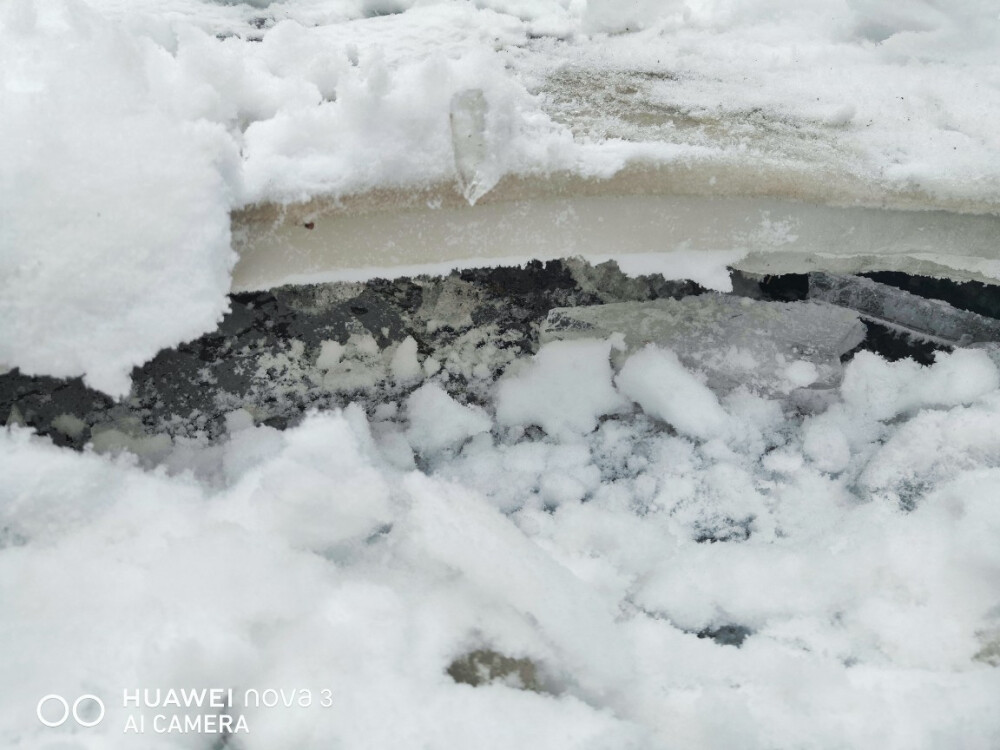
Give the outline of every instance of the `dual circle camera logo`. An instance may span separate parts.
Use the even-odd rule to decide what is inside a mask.
[[[78,725],[84,727],[93,727],[101,723],[105,715],[105,706],[102,700],[94,694],[88,694],[82,695],[75,700],[71,706],[65,698],[57,694],[50,694],[41,698],[36,707],[36,715],[40,722],[47,727],[59,727],[66,723],[71,715]],[[52,702],[61,706],[59,718],[53,719],[51,710],[45,707]],[[96,718],[92,718],[94,713],[91,703],[97,707]],[[81,706],[85,707],[81,714]]]

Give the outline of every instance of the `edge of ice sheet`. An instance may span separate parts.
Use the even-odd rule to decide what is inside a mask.
[[[302,204],[261,204],[233,212],[233,242],[240,256],[233,274],[233,292],[258,290],[290,283],[313,283],[419,272],[446,272],[458,268],[578,256],[594,261],[620,258],[640,272],[681,273],[715,289],[728,289],[725,265],[759,273],[787,273],[823,270],[839,273],[891,270],[995,284],[1000,277],[1000,218],[996,204],[934,198],[921,192],[885,191],[858,179],[810,173],[731,169],[722,164],[633,166],[606,180],[563,174],[546,178],[509,176],[471,207],[451,183],[411,189],[385,190],[347,197],[318,197]]]

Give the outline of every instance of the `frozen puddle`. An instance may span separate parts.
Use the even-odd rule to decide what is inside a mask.
[[[377,276],[444,272],[456,268],[581,256],[595,263],[613,257],[626,272],[663,274],[668,278],[691,278],[713,288],[727,288],[727,265],[752,273],[777,274],[824,270],[839,273],[893,271],[963,280],[996,281],[1000,274],[1000,217],[937,211],[824,206],[771,197],[656,195],[544,195],[525,200],[496,199],[469,206],[436,192],[418,205],[401,205],[390,196],[371,197],[347,206],[320,202],[285,208],[265,206],[243,212],[233,219],[239,257],[233,280],[233,291],[260,290],[284,284],[371,278]]]

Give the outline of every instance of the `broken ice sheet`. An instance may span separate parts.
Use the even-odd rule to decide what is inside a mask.
[[[897,288],[858,276],[842,276],[824,273],[812,273],[809,278],[809,298],[826,302],[854,310],[871,319],[952,345],[965,346],[974,343],[1000,341],[1000,321],[954,307],[944,301],[925,298]]]
[[[801,387],[828,388],[838,384],[842,376],[840,356],[862,342],[866,330],[855,312],[817,301],[784,303],[759,301],[720,294],[706,294],[684,298],[553,309],[541,326],[540,337],[542,343],[558,339],[599,338],[622,333],[627,350],[615,354],[617,364],[649,342],[673,350],[686,367],[703,372],[710,389],[729,392],[742,384],[761,394],[787,393]]]

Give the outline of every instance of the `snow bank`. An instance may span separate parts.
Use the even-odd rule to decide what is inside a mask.
[[[232,262],[227,211],[260,202],[292,202],[452,183],[473,203],[508,174],[543,176],[558,172],[607,177],[630,164],[671,165],[687,174],[696,193],[702,168],[711,193],[716,165],[745,174],[776,174],[747,189],[742,177],[727,189],[796,195],[797,175],[831,187],[830,200],[878,201],[885,189],[928,206],[943,202],[980,211],[995,205],[1000,189],[1000,143],[990,115],[1000,107],[992,54],[1000,37],[1000,23],[990,2],[921,2],[900,10],[861,0],[849,3],[714,2],[660,3],[391,2],[218,4],[193,0],[123,3],[112,0],[16,0],[5,5],[0,25],[2,92],[0,215],[0,314],[9,322],[0,333],[0,363],[34,373],[78,375],[112,395],[127,392],[129,367],[210,328],[223,312]]]
[[[5,5],[0,16],[0,69],[2,73],[0,133],[0,319],[0,362],[28,373],[86,377],[89,385],[118,396],[127,393],[131,368],[148,360],[160,349],[197,336],[213,327],[226,309],[230,270],[235,258],[230,248],[229,221],[235,153],[221,128],[208,123],[180,121],[165,110],[150,80],[164,64],[162,51],[145,40],[132,37],[85,6],[68,0],[42,3],[20,0]]]

